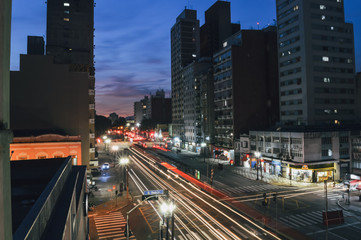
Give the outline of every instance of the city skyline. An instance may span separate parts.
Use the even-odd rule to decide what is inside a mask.
[[[97,115],[107,115],[114,111],[121,116],[133,115],[133,103],[159,89],[164,89],[169,97],[171,84],[170,51],[170,30],[176,18],[183,10],[186,5],[191,9],[197,10],[197,16],[202,26],[204,22],[204,12],[216,1],[212,0],[203,1],[199,0],[170,2],[163,0],[150,2],[143,0],[139,0],[131,2],[120,2],[112,0],[96,3],[95,12],[95,52],[96,84],[96,105]],[[46,28],[46,4],[42,2],[30,2],[23,0],[13,0],[11,56],[11,70],[19,70],[19,54],[26,54],[26,37],[30,35],[45,36]],[[241,29],[261,28],[274,23],[273,19],[276,19],[275,0],[256,0],[242,7],[242,2],[236,1],[231,1],[231,21],[241,23]],[[351,0],[345,0],[345,20],[354,24],[356,72],[361,71],[361,47],[358,43],[361,39],[361,1]]]

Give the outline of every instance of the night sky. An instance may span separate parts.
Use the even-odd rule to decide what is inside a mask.
[[[164,89],[170,98],[171,82],[170,53],[170,30],[177,16],[182,12],[185,7],[197,10],[201,26],[204,22],[204,13],[216,0],[133,0],[129,1],[121,0],[97,0],[95,10],[95,50],[96,84],[96,108],[97,114],[104,115],[115,112],[121,116],[133,115],[133,103],[159,89]],[[12,21],[11,70],[19,70],[19,54],[26,54],[27,36],[46,36],[46,6],[45,1],[31,0],[13,0]],[[242,29],[257,28],[257,21],[261,28],[273,23],[276,17],[275,0],[233,0],[231,4],[231,21],[240,23]],[[361,72],[361,0],[345,0],[345,13],[346,21],[354,23],[356,70]]]

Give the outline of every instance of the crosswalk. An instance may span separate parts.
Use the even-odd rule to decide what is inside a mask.
[[[312,211],[314,212],[309,212],[300,214],[296,214],[283,217],[280,217],[279,220],[284,224],[289,226],[293,228],[302,228],[308,226],[319,224],[323,224],[322,211]],[[343,211],[344,218],[345,217],[353,216],[353,214],[349,212],[345,211]],[[328,211],[332,211],[339,210],[341,209],[331,209]]]
[[[122,214],[119,212],[112,212],[107,214],[95,216],[94,219],[96,227],[96,230],[98,234],[98,239],[121,240],[126,239],[125,235],[124,234],[125,229],[126,221]],[[135,237],[131,235],[130,239],[135,239]]]
[[[333,192],[327,194],[328,201],[329,200],[335,201],[340,199],[341,197],[342,199],[342,194],[340,193],[331,193]],[[325,196],[323,192],[319,192],[321,193],[316,193],[316,196],[317,194],[320,198],[324,199],[324,195]]]
[[[234,187],[230,187],[222,189],[221,190],[226,193],[232,195],[236,194],[243,193],[257,192],[274,190],[279,189],[285,189],[279,186],[268,184],[262,184],[260,185],[253,185]]]

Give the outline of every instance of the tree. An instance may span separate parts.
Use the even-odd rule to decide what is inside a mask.
[[[95,131],[96,137],[98,137],[105,133],[107,130],[111,128],[112,124],[111,125],[111,120],[104,116],[100,115],[96,115],[95,120]]]
[[[115,122],[114,120],[113,127],[118,127],[123,126],[123,128],[126,124],[126,119],[122,117],[119,117]]]

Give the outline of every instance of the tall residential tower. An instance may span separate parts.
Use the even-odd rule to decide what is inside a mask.
[[[276,0],[277,9],[279,60],[280,104],[280,119],[282,124],[293,125],[319,125],[326,124],[335,125],[352,123],[356,118],[356,99],[354,75],[354,50],[353,25],[345,22],[344,11],[344,4],[342,0]]]
[[[172,114],[173,136],[177,136],[181,137],[184,136],[184,111],[183,107],[184,101],[183,68],[193,62],[199,57],[199,20],[197,20],[197,14],[196,10],[185,9],[177,18],[175,23],[171,29],[171,76],[172,98]]]
[[[89,110],[89,134],[85,140],[82,136],[82,141],[89,142],[89,165],[96,164],[95,159],[95,80],[94,57],[94,0],[47,0],[47,22],[46,55],[54,56],[54,63],[63,64],[70,64],[69,69],[72,72],[84,72],[88,73],[89,79],[88,94]]]

